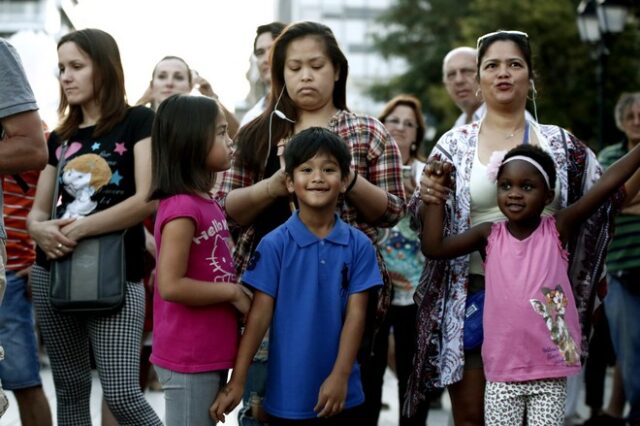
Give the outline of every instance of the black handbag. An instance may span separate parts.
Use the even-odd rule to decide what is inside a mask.
[[[110,314],[119,310],[124,302],[126,287],[126,271],[124,241],[125,230],[110,233],[91,237],[81,240],[70,254],[62,258],[51,261],[50,274],[49,299],[53,308],[61,313],[90,314]],[[51,217],[55,220],[59,185],[58,180],[65,161],[65,155],[67,147],[67,140],[62,145],[60,160],[57,169]]]

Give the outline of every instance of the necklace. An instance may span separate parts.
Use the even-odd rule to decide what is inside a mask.
[[[514,137],[515,136],[518,131],[519,133],[520,128],[515,128],[511,133],[506,135],[504,138],[506,140],[508,140]]]
[[[528,144],[529,142],[529,123],[525,120],[523,131],[523,139],[522,143],[524,144]],[[504,140],[509,140],[515,137],[519,132],[521,128],[517,127],[510,133],[504,136]]]

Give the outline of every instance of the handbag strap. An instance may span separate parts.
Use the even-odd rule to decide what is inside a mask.
[[[60,173],[66,161],[65,155],[68,147],[68,139],[64,140],[61,146],[61,152],[56,171],[54,186],[53,197],[51,208],[51,213],[50,217],[52,220],[56,219],[58,197],[59,193],[59,183]]]

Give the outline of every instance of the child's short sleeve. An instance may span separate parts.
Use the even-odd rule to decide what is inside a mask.
[[[374,246],[366,235],[357,229],[352,229],[352,235],[354,240],[352,257],[353,261],[351,268],[349,290],[349,294],[352,294],[365,291],[373,287],[381,286],[383,282]]]
[[[179,218],[189,218],[196,224],[200,221],[199,208],[190,195],[180,194],[168,198],[161,201],[156,218],[157,223],[156,227],[161,233],[164,226],[169,222]]]
[[[261,240],[249,261],[241,281],[247,285],[274,298],[276,297],[280,275],[280,264],[279,260],[281,256],[281,246],[276,238],[269,238],[273,236],[267,235]]]

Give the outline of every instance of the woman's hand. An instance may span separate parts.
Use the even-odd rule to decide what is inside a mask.
[[[446,201],[450,192],[449,186],[450,180],[450,174],[453,169],[451,163],[442,162],[433,160],[428,162],[424,168],[420,181],[420,197],[424,204],[442,204]]]
[[[149,85],[141,97],[136,103],[136,105],[141,105],[152,104],[153,102],[153,91],[151,87],[151,85]]]
[[[203,95],[214,99],[218,99],[218,97],[215,93],[211,85],[205,78],[201,77],[197,71],[192,70],[192,79],[194,87]]]
[[[288,196],[289,194],[288,190],[286,186],[286,174],[284,169],[280,169],[267,179],[267,193],[270,198],[276,199],[276,198]]]
[[[86,237],[87,233],[84,231],[84,227],[82,226],[83,222],[82,218],[81,218],[63,226],[61,226],[60,231],[63,234],[69,239],[76,241],[78,241]]]
[[[49,259],[56,259],[64,256],[72,252],[77,243],[75,239],[65,234],[61,228],[65,227],[75,222],[76,218],[68,218],[64,219],[59,219],[37,222],[33,222],[29,228],[29,232],[31,236],[36,243],[44,252]]]

